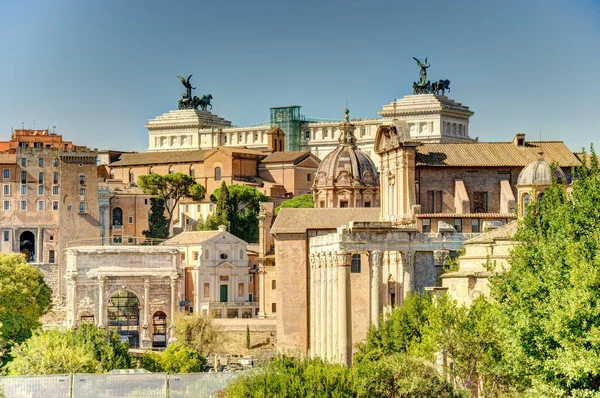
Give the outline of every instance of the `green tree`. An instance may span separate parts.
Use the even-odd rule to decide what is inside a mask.
[[[179,344],[195,351],[203,356],[207,356],[213,353],[215,348],[217,348],[222,339],[219,329],[213,324],[211,318],[201,316],[185,315],[181,314],[176,316],[175,321],[175,338]]]
[[[247,323],[246,328],[246,349],[250,349],[251,345],[251,338],[249,325]]]
[[[312,194],[304,194],[295,197],[291,199],[284,201],[280,206],[275,209],[275,214],[278,214],[282,208],[314,208],[314,202]]]
[[[49,286],[45,283],[43,274],[33,266],[26,263],[21,254],[0,254],[0,338],[9,346],[13,344],[22,342],[31,336],[33,330],[40,326],[39,318],[50,310],[52,292]]]
[[[149,221],[149,230],[147,230],[142,232],[144,236],[150,239],[164,239],[168,238],[169,234],[169,219],[168,221],[164,214],[165,212],[164,200],[156,197],[151,197],[151,207]]]
[[[145,193],[149,194],[163,201],[165,210],[167,213],[167,219],[170,231],[172,227],[173,213],[181,199],[186,198],[190,198],[195,201],[199,201],[205,198],[206,189],[196,182],[194,178],[182,173],[173,173],[175,174],[160,175],[156,174],[142,175],[138,177],[138,186],[143,189]]]
[[[206,364],[206,358],[202,356],[196,351],[178,343],[171,343],[163,353],[157,353],[150,351],[144,352],[141,359],[141,367],[149,371],[154,372],[183,373],[187,373],[202,372]]]
[[[516,246],[511,254],[510,269],[492,280],[491,293],[498,303],[505,317],[510,320],[507,333],[514,357],[515,372],[524,375],[534,394],[540,396],[589,396],[600,389],[600,277],[600,205],[600,175],[595,154],[592,147],[592,164],[577,168],[574,172],[578,177],[572,184],[570,193],[563,186],[555,183],[546,189],[542,200],[531,204],[515,235]]]
[[[223,180],[221,187],[215,190],[210,199],[217,205],[214,214],[208,217],[206,221],[198,224],[198,230],[214,230],[220,225],[226,225],[231,233],[243,240],[247,242],[258,242],[258,220],[257,216],[260,209],[260,203],[269,199],[255,188],[245,185],[233,185],[227,186]]]

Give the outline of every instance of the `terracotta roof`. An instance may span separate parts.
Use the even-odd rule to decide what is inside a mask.
[[[342,225],[346,225],[351,221],[368,222],[379,221],[380,213],[380,208],[282,208],[276,218],[271,231],[273,235],[285,233],[304,233],[310,229],[334,229]]]
[[[0,153],[0,164],[16,164],[16,154],[2,153]]]
[[[582,163],[585,158],[586,163],[588,167],[591,165],[592,156],[590,153],[576,152],[575,155]],[[599,162],[600,160],[600,156],[596,155],[596,158]]]
[[[415,215],[416,218],[517,218],[516,214],[512,213],[420,213]]]
[[[262,163],[270,163],[291,162],[295,162],[303,160],[306,158],[311,156],[313,154],[309,151],[290,151],[286,152],[274,152],[270,154],[264,159],[263,158]],[[318,160],[317,156],[313,156],[314,158]]]
[[[142,165],[167,164],[195,162],[199,162],[204,161],[207,150],[189,150],[187,151],[169,151],[157,152],[135,153],[126,153],[122,154],[114,161],[109,164],[112,167]]]
[[[231,155],[236,154],[242,154],[253,155],[265,157],[269,154],[260,150],[254,149],[250,149],[246,147],[234,147],[224,146],[220,146],[210,150],[211,154],[207,153],[207,156],[211,155],[213,152],[220,151],[231,154]]]
[[[251,244],[247,245],[247,251],[252,252],[258,253],[260,249],[260,245],[258,244]]]
[[[198,244],[206,241],[223,232],[217,230],[215,231],[196,231],[182,232],[165,241],[164,244],[166,245],[189,244]]]
[[[511,142],[484,142],[462,143],[425,143],[417,148],[416,161],[417,166],[494,167],[523,167],[537,160],[540,147],[549,163],[556,163],[561,167],[570,167],[580,165],[580,160],[560,141],[547,141],[545,142],[526,142],[526,146],[518,146]]]
[[[515,234],[517,230],[518,223],[519,222],[515,220],[500,227],[465,241],[464,245],[471,244],[493,243],[497,240],[510,240]]]

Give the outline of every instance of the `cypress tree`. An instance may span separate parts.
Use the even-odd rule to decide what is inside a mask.
[[[151,200],[151,207],[149,219],[149,230],[142,232],[145,237],[151,239],[164,239],[168,238],[169,234],[169,223],[165,215],[164,203],[163,199],[153,197]]]

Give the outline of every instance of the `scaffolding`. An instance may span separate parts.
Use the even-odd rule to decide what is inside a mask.
[[[296,151],[300,150],[300,140],[301,136],[300,131],[300,127],[303,117],[300,113],[301,106],[293,105],[294,106],[274,107],[270,107],[270,123],[271,127],[278,127],[282,129],[286,135],[285,138],[285,151]]]

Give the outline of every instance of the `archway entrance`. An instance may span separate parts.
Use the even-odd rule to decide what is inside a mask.
[[[139,348],[139,310],[140,306],[139,299],[130,291],[124,290],[112,295],[108,307],[108,329],[109,333],[117,333],[121,341],[128,344],[130,348]]]
[[[165,313],[161,311],[156,311],[153,316],[153,332],[152,347],[166,347],[167,337],[167,318]]]
[[[35,262],[35,235],[29,231],[24,231],[20,236],[20,252],[24,254],[27,262]]]

